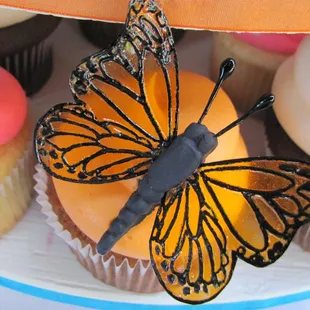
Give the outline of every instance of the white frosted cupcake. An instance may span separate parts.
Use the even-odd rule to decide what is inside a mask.
[[[268,155],[274,155],[278,157],[291,158],[295,158],[304,161],[310,162],[310,87],[310,36],[307,36],[300,45],[295,55],[288,58],[280,67],[276,74],[272,89],[272,92],[276,95],[276,100],[274,104],[274,110],[268,112],[266,122],[266,131],[268,147]],[[310,225],[304,225],[298,232],[295,239],[304,249],[310,250]]]

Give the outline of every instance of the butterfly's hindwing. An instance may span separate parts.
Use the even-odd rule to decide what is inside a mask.
[[[220,293],[230,280],[235,264],[235,257],[233,253],[227,246],[227,242],[226,237],[219,223],[207,206],[200,188],[198,175],[194,175],[185,185],[182,186],[174,193],[165,197],[158,212],[150,241],[151,257],[154,269],[161,283],[170,295],[181,301],[193,304],[198,304],[211,300]]]
[[[109,122],[100,122],[84,105],[70,104],[60,104],[51,109],[42,119],[37,126],[36,131],[36,149],[40,162],[50,174],[58,178],[72,182],[89,183],[106,183],[136,177],[145,173],[151,164],[153,157],[153,147],[147,140],[117,123]]]

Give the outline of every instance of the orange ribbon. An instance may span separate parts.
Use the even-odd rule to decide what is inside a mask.
[[[157,0],[164,10],[171,26],[183,28],[234,31],[269,32],[310,32],[310,0],[192,0]],[[51,14],[69,17],[121,22],[125,20],[129,0],[52,0],[48,1],[40,0],[0,0],[0,5]]]

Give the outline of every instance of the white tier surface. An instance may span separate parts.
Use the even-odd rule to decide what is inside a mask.
[[[189,308],[175,301],[165,293],[153,294],[138,294],[121,291],[103,284],[92,277],[77,261],[65,243],[58,237],[54,235],[51,229],[45,222],[45,216],[40,213],[40,208],[34,200],[30,209],[20,223],[9,233],[0,240],[0,284],[7,287],[40,297],[66,303],[101,309],[144,309],[155,308],[166,309],[166,307],[174,306]],[[201,309],[253,309],[277,305],[310,298],[310,254],[303,251],[293,243],[283,257],[276,264],[264,269],[255,268],[241,261],[237,263],[236,271],[229,285],[219,297],[214,301],[201,307]],[[34,120],[54,104],[72,100],[68,87],[68,78],[72,70],[82,58],[97,50],[81,36],[76,22],[65,20],[51,38],[55,43],[55,66],[53,76],[46,86],[34,97],[30,101],[31,113]],[[189,32],[177,47],[181,69],[190,70],[207,76],[210,45],[210,34],[206,32]],[[264,143],[263,126],[258,120],[248,120],[242,129],[251,155],[262,155],[264,151]]]

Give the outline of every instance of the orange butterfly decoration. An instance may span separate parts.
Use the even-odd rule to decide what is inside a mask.
[[[150,241],[151,262],[161,284],[172,297],[185,303],[198,304],[212,300],[225,288],[231,278],[238,257],[256,267],[264,267],[274,262],[283,254],[299,227],[310,220],[310,165],[299,161],[270,158],[251,158],[204,164],[204,158],[217,147],[217,138],[238,124],[251,114],[271,105],[274,100],[272,95],[262,97],[251,111],[216,134],[209,132],[202,122],[221,84],[233,72],[235,64],[231,59],[226,60],[221,67],[219,79],[206,107],[197,123],[189,125],[183,134],[178,135],[179,95],[178,64],[173,38],[165,16],[154,0],[131,0],[129,6],[129,13],[124,31],[110,48],[87,58],[74,70],[70,80],[70,86],[76,103],[66,103],[55,106],[40,119],[35,129],[35,148],[38,159],[47,172],[53,176],[66,181],[93,184],[113,182],[140,177],[141,181],[136,191],[104,234],[97,247],[99,253],[104,254],[132,227],[142,221],[155,207],[159,206]],[[153,73],[156,72],[156,85],[164,90],[161,95],[163,109],[158,109],[147,83],[154,83]],[[240,179],[248,179],[247,183],[239,184]],[[243,206],[241,210],[236,210],[236,206]]]

